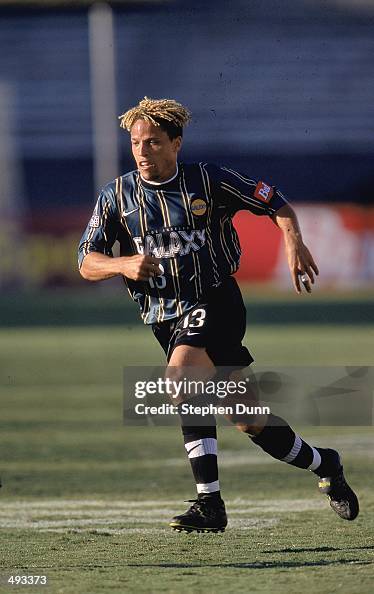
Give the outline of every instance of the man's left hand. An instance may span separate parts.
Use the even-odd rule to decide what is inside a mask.
[[[308,293],[312,292],[311,284],[312,286],[315,282],[315,275],[317,276],[319,272],[318,268],[309,250],[302,241],[302,239],[290,238],[285,242],[286,254],[291,275],[291,276],[295,290],[298,294],[302,293],[302,285]]]

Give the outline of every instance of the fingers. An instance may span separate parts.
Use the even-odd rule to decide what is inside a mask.
[[[305,272],[301,272],[299,269],[292,274],[292,278],[294,287],[297,294],[301,294],[302,292],[302,286],[308,293],[312,293],[310,282],[310,280]]]
[[[310,265],[313,270],[318,277],[319,274],[319,270],[317,266],[312,257],[311,255],[311,260]]]
[[[305,267],[307,269],[303,271],[301,267],[293,270],[292,276],[294,287],[297,293],[300,294],[302,293],[302,287],[307,291],[305,292],[312,293],[311,284],[314,284],[314,278],[313,274],[309,268]]]
[[[150,255],[147,255],[143,257],[145,263],[150,264],[157,265],[157,267],[161,260],[155,257]]]
[[[311,285],[315,284],[315,280],[314,273],[316,276],[319,274],[319,270],[313,258],[308,249],[305,245],[305,250],[304,257],[299,259],[298,279],[298,283],[299,293],[301,293],[301,285],[307,291],[305,292],[311,293],[312,289]]]
[[[317,277],[319,274],[319,270],[310,252],[306,246],[305,247],[304,245],[305,249],[304,268],[308,275],[311,279],[313,284],[314,282],[314,277],[312,281],[312,279],[313,273],[312,275],[311,269],[313,270]]]
[[[299,273],[299,274],[303,276],[307,275],[306,276],[306,280],[310,280],[310,281],[313,285],[315,281],[312,268],[309,265],[305,264],[302,271],[301,269]],[[302,282],[304,282],[302,278]],[[308,276],[309,278],[309,279],[307,278]]]
[[[161,271],[158,265],[152,264],[150,265],[144,265],[143,268],[144,273],[149,277],[155,277],[161,275]]]
[[[143,268],[147,270],[149,276],[157,276],[162,274],[162,271],[160,267],[160,260],[152,256],[145,256],[144,259],[143,264]]]
[[[162,274],[161,269],[160,271],[159,265],[157,265],[153,263],[149,264],[150,263],[143,263],[139,271],[138,270],[137,278],[134,280],[147,281],[151,278],[156,277]]]
[[[286,244],[286,250],[289,268],[291,275],[294,288],[297,294],[301,294],[303,289],[308,293],[312,293],[312,287],[310,286],[315,284],[315,278],[319,273],[318,267],[308,249],[303,243],[296,243],[290,242]]]
[[[160,260],[152,256],[137,255],[127,258],[123,258],[123,272],[125,276],[136,281],[143,281],[147,282],[151,278],[156,277],[164,273]]]
[[[310,279],[309,279],[307,274],[305,273],[303,273],[299,275],[300,280],[305,290],[309,293],[313,292],[312,291],[310,284]],[[314,283],[314,279],[312,278],[311,282]]]
[[[300,278],[299,273],[297,270],[292,272],[292,277],[293,283],[296,293],[301,294]]]

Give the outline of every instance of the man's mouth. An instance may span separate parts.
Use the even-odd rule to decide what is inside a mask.
[[[141,161],[140,163],[139,161],[139,166],[144,169],[149,169],[155,166],[154,165],[154,164],[150,162],[146,161]]]

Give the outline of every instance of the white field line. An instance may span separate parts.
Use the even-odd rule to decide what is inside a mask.
[[[241,529],[243,530],[259,528],[267,528],[272,527],[279,523],[279,519],[271,517],[269,518],[258,518],[236,519],[229,519],[228,523],[228,527],[231,528]]]
[[[143,533],[147,534],[152,533],[169,533],[171,529],[167,527],[159,528],[111,528],[106,528],[94,530],[90,530],[90,533],[109,535],[116,535],[136,533]],[[241,521],[229,520],[228,524],[228,528],[231,528],[243,530],[268,528],[273,527],[278,524],[279,520],[276,518],[268,518],[266,519],[251,520]],[[39,532],[67,533],[66,528],[39,528]],[[87,529],[83,528],[74,528],[69,530],[69,532],[76,533],[87,533]]]
[[[66,527],[102,526],[102,525],[123,524],[157,524],[165,522],[165,518],[156,516],[152,518],[127,518],[122,522],[117,519],[76,519],[78,518],[61,520],[30,520],[30,521],[19,519],[0,521],[0,528],[43,528]]]
[[[106,470],[115,469],[121,469],[126,472],[135,470],[134,468],[146,470],[156,470],[160,468],[184,468],[188,462],[185,456],[182,452],[180,457],[176,458],[137,460],[136,462],[124,460],[119,460],[112,462],[103,462],[95,463],[95,469],[99,466],[105,467]],[[240,466],[250,466],[264,464],[279,464],[279,461],[274,459],[260,451],[259,453],[247,452],[226,451],[218,455],[219,462],[219,466],[223,468],[228,468]],[[42,461],[33,461],[17,462],[17,471],[25,470],[30,471],[34,470],[38,471],[41,467],[45,470],[49,470],[55,472],[65,472],[65,468],[58,468],[55,462]],[[72,470],[87,469],[87,462],[80,460],[73,460],[69,462],[69,468]],[[1,466],[2,471],[14,469],[14,462],[2,461]]]
[[[279,461],[274,459],[260,451],[258,453],[247,451],[246,452],[231,450],[226,450],[218,453],[219,466],[225,468],[240,466],[266,464],[279,464]],[[186,462],[185,458],[182,456],[179,458],[171,458],[164,460],[160,466],[177,467],[185,466]],[[156,460],[156,466],[158,466],[158,460]]]
[[[36,519],[40,519],[44,517],[52,518],[57,516],[63,518],[65,517],[72,518],[76,517],[78,519],[87,517],[92,518],[112,518],[118,521],[133,517],[137,518],[148,517],[153,517],[155,514],[167,517],[171,514],[175,514],[175,508],[169,508],[145,510],[136,510],[128,511],[109,508],[105,510],[86,510],[88,509],[65,511],[67,510],[39,510],[36,512],[33,510],[22,510],[16,515],[21,518],[26,518],[30,520]],[[0,510],[0,523],[2,518],[13,518],[15,515],[15,510],[3,511],[5,510]]]
[[[318,510],[326,506],[326,498],[317,495],[316,499],[311,500],[307,499],[290,499],[268,500],[264,500],[260,501],[237,498],[228,502],[228,505],[231,505],[233,509],[237,509],[237,513],[246,513],[241,511],[245,507],[253,512],[284,512],[288,513]]]
[[[3,509],[23,509],[21,508],[30,509],[77,509],[98,507],[99,508],[108,508],[112,509],[117,508],[122,508],[127,509],[163,507],[167,505],[177,505],[181,503],[181,500],[155,500],[133,501],[105,499],[64,499],[48,499],[36,501],[34,500],[22,500],[15,502],[6,502],[2,501],[0,509],[0,514]]]
[[[170,528],[146,528],[109,528],[93,530],[89,530],[80,528],[72,529],[67,530],[66,528],[42,528],[38,530],[39,532],[60,533],[64,534],[69,533],[84,533],[108,535],[117,535],[138,533],[145,534],[166,533],[170,533]]]
[[[309,435],[305,438],[307,442],[318,447],[326,447],[340,449],[343,456],[346,455],[350,456],[359,453],[366,453],[366,455],[373,455],[374,447],[374,436],[372,432],[372,428],[370,428],[370,432],[363,435],[357,434],[352,426],[352,430],[350,434],[336,435],[330,435],[317,436]]]
[[[147,533],[159,529],[143,525],[165,524],[179,511],[183,511],[181,501],[153,500],[137,502],[94,500],[58,500],[54,499],[36,502],[4,502],[0,509],[0,529],[30,529],[44,531],[64,532],[69,531],[92,531],[113,534],[130,533],[136,531]],[[327,502],[319,501],[283,499],[279,501],[269,500],[257,501],[237,498],[228,502],[229,518],[229,527],[242,530],[266,528],[276,525],[279,521],[279,517],[262,517],[261,514],[268,513],[278,514],[282,512],[291,513],[319,509],[324,506]]]
[[[66,517],[71,520],[75,519],[79,521],[89,518],[110,519],[114,522],[128,522],[144,520],[145,523],[156,515],[162,518],[166,518],[175,515],[177,509],[181,508],[180,502],[172,508],[158,508],[138,510],[134,509],[130,510],[121,510],[108,508],[104,510],[84,509],[67,510],[61,509],[51,510],[15,509],[0,509],[0,528],[3,522],[13,520],[15,517],[21,521],[26,520],[30,522],[40,521],[44,518],[58,518],[62,523]],[[287,513],[300,512],[320,509],[326,506],[324,500],[313,502],[306,501],[293,506],[288,502],[264,506],[260,505],[248,507],[228,507],[230,515],[250,515],[265,513]]]
[[[87,520],[62,520],[50,521],[42,520],[29,522],[24,520],[14,518],[13,520],[1,521],[0,528],[9,528],[22,530],[26,530],[31,528],[38,529],[48,528],[49,530],[57,528],[61,528],[65,529],[70,528],[74,529],[95,526],[110,526],[114,524],[118,524],[118,521],[111,522],[110,520],[100,520],[96,518]],[[277,522],[277,518],[253,518],[239,519],[231,518],[228,524],[233,528],[263,528],[273,526]],[[153,518],[126,518],[126,522],[119,523],[138,524],[163,524],[168,523],[164,517],[155,517]]]
[[[10,511],[14,510],[18,513],[22,510],[40,510],[48,512],[49,510],[56,512],[70,510],[77,510],[79,513],[85,511],[89,512],[91,508],[103,508],[106,510],[121,510],[121,514],[129,510],[141,509],[144,514],[144,508],[151,508],[150,513],[154,513],[154,508],[163,509],[167,508],[169,509],[181,506],[181,500],[146,500],[142,501],[108,500],[102,499],[98,500],[92,499],[46,499],[37,501],[32,500],[28,501],[23,500],[10,502],[2,500],[0,508],[0,515],[8,510]],[[259,509],[265,512],[264,508],[268,508],[269,511],[304,511],[312,509],[318,509],[323,506],[322,499],[318,498],[314,500],[298,499],[280,499],[252,500],[240,498],[225,500],[228,506],[236,507],[239,511],[244,507],[246,512],[250,510]]]
[[[350,436],[331,437],[325,436],[312,438],[308,436],[308,442],[321,447],[333,447],[342,453],[343,464],[346,457],[355,456],[370,459],[374,458],[374,438],[367,436],[354,435]],[[279,464],[279,461],[267,456],[263,451],[250,450],[223,450],[218,452],[219,466],[225,468],[243,467],[249,470],[252,466]],[[184,468],[187,462],[182,451],[180,456],[163,459],[150,459],[136,461],[136,469],[150,470],[155,471],[159,468]],[[43,469],[55,472],[66,472],[63,468],[59,469],[55,463],[42,461],[32,462],[28,461],[23,463],[17,462],[17,469],[30,471],[34,470],[39,471],[42,463]],[[111,462],[96,463],[96,467],[101,466],[107,470],[120,470],[124,472],[133,472],[135,463],[125,459]],[[87,463],[79,460],[70,462],[71,470],[87,469]],[[3,461],[0,467],[4,470],[14,470],[14,462]]]

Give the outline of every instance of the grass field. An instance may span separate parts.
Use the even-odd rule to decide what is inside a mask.
[[[48,575],[48,586],[28,586],[27,591],[60,593],[159,592],[273,592],[297,594],[307,589],[309,593],[369,594],[373,589],[374,481],[373,477],[374,437],[372,427],[296,427],[313,445],[330,445],[342,451],[349,479],[360,495],[362,511],[356,523],[343,522],[330,511],[327,501],[317,493],[315,476],[270,459],[233,428],[221,426],[219,436],[221,483],[229,514],[229,526],[225,534],[177,534],[167,527],[169,518],[187,507],[183,500],[194,497],[194,488],[179,431],[174,427],[123,427],[122,422],[122,369],[125,364],[162,364],[162,353],[146,328],[129,326],[122,329],[111,327],[89,328],[9,329],[0,331],[1,399],[1,462],[3,487],[0,502],[1,553],[0,592],[23,592],[26,588],[7,585],[9,575]],[[260,364],[370,365],[373,361],[374,327],[264,326],[247,331],[247,344]]]

